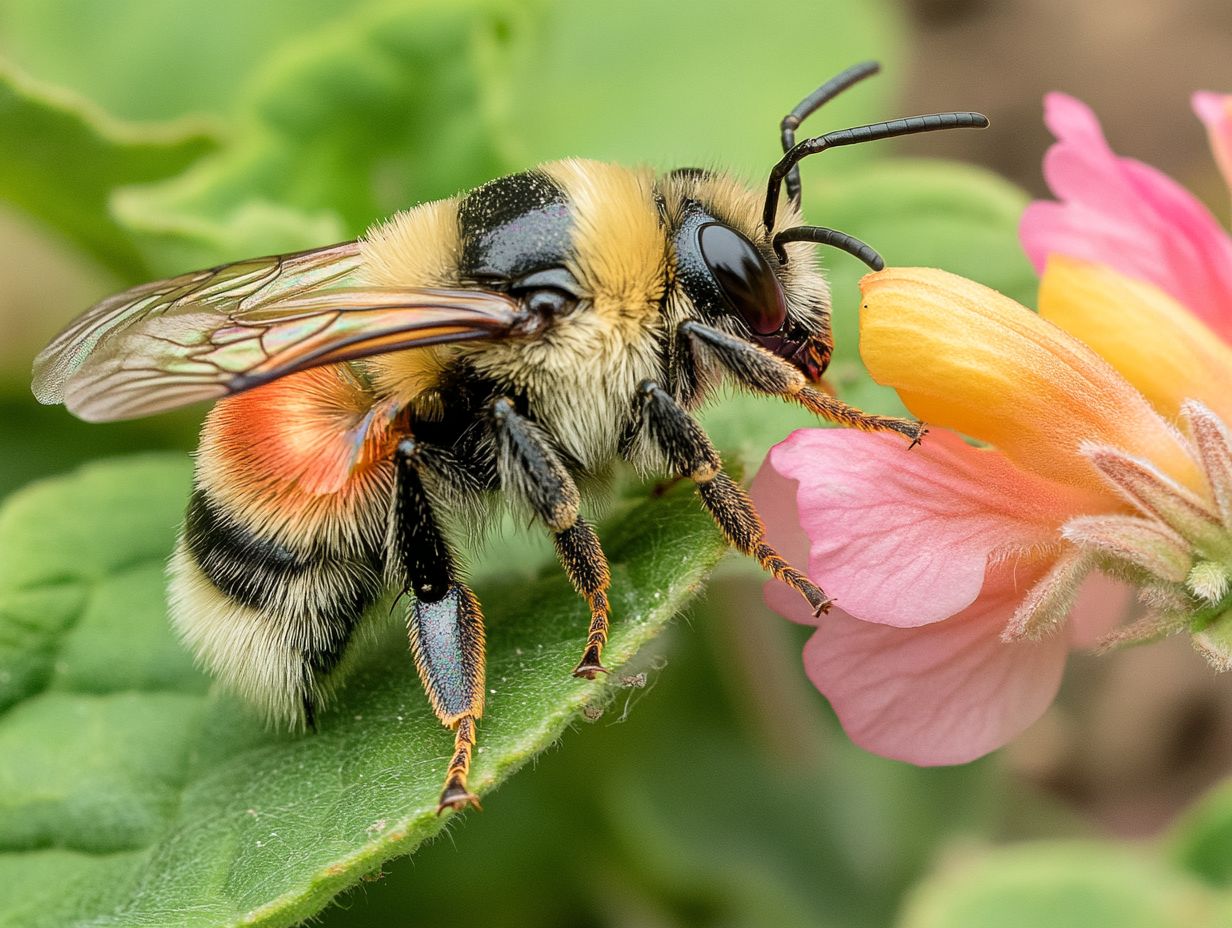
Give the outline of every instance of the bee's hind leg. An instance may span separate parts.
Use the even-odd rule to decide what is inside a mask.
[[[438,815],[446,809],[459,809],[469,805],[480,809],[478,798],[468,790],[467,783],[476,736],[476,723],[483,710],[484,650],[483,618],[476,598],[464,584],[454,582],[448,588],[444,597],[434,601],[415,600],[408,623],[412,650],[421,679],[438,718],[455,732],[455,743],[437,808]]]
[[[610,608],[607,595],[610,579],[608,564],[594,528],[579,515],[580,498],[576,485],[541,427],[518,413],[509,399],[499,397],[490,407],[492,427],[499,451],[498,466],[503,488],[522,499],[552,532],[558,557],[576,590],[587,600],[591,613],[587,642],[582,657],[573,671],[574,676],[589,679],[607,671],[600,659],[608,637]]]
[[[806,576],[787,562],[764,538],[764,525],[751,500],[741,486],[722,470],[720,457],[698,422],[654,381],[646,380],[639,386],[641,427],[667,458],[676,473],[693,481],[705,506],[731,545],[756,560],[769,573],[801,594],[817,614],[827,611],[831,602],[828,596]]]
[[[420,677],[437,718],[455,732],[455,743],[437,808],[438,814],[447,809],[460,809],[466,806],[480,807],[477,797],[468,790],[467,782],[476,736],[476,723],[483,713],[485,668],[484,625],[479,603],[469,588],[458,578],[453,555],[434,518],[418,472],[423,449],[409,438],[398,445],[395,529],[397,553],[405,580],[415,596],[408,618],[410,645]]]

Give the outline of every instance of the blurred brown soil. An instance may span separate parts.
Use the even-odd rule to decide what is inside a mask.
[[[1039,160],[1051,138],[1041,123],[1041,99],[1048,90],[1062,90],[1083,99],[1097,111],[1114,148],[1161,168],[1195,191],[1226,220],[1229,196],[1209,156],[1204,130],[1189,108],[1189,94],[1198,89],[1232,92],[1232,0],[903,0],[914,25],[904,111],[925,112],[956,108],[981,110],[992,118],[993,128],[979,133],[955,132],[906,141],[899,150],[930,156],[945,156],[984,164],[1037,194],[1044,194]]]

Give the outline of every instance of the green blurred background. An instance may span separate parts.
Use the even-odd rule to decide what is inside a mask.
[[[804,167],[809,217],[865,237],[893,263],[943,265],[1030,301],[1035,281],[1016,247],[1015,221],[1028,192],[1040,193],[1041,94],[1060,88],[1084,97],[1101,115],[1115,147],[1165,168],[1222,212],[1227,200],[1186,99],[1193,88],[1231,90],[1232,6],[1225,0],[1057,2],[1053,0],[779,0],[768,2],[497,3],[190,0],[2,0],[0,25],[0,494],[93,458],[149,448],[192,449],[200,409],[132,424],[87,426],[32,401],[27,386],[30,359],[57,328],[100,296],[153,275],[356,236],[375,218],[547,158],[576,155],[659,165],[725,165],[758,180],[777,156],[777,120],[816,83],[869,56],[885,62],[884,75],[838,100],[810,125],[819,130],[915,112],[979,108],[995,128],[835,152]],[[492,797],[489,809],[340,899],[318,922],[330,926],[477,924],[496,926],[1232,925],[1232,796],[1216,786],[1232,765],[1232,690],[1179,642],[1073,664],[1058,706],[1012,747],[966,768],[923,770],[869,756],[849,744],[799,666],[803,632],[763,610],[757,573],[729,560],[691,613],[645,660],[645,678]],[[892,409],[894,400],[866,381],[854,349],[855,262],[825,254],[835,289],[838,384],[864,405]],[[727,452],[751,463],[800,418],[743,400],[715,410],[708,421]],[[944,155],[984,169],[919,162]]]

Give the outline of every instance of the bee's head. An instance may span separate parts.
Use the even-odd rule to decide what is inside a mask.
[[[828,293],[808,254],[807,243],[829,245],[852,255],[876,271],[885,265],[874,249],[850,235],[832,229],[805,225],[801,212],[800,161],[832,148],[936,130],[987,127],[988,119],[979,113],[959,112],[910,117],[829,132],[797,143],[795,134],[802,121],[836,95],[880,70],[876,62],[864,62],[848,69],[821,85],[779,122],[783,156],[772,168],[762,198],[725,177],[694,168],[673,171],[660,182],[667,212],[673,215],[675,253],[680,280],[696,310],[792,362],[809,377],[818,380],[828,364],[832,348]]]
[[[808,248],[784,244],[781,259],[761,221],[761,200],[751,191],[728,176],[696,169],[681,169],[668,174],[659,182],[674,251],[676,284],[698,318],[762,346],[794,364],[810,379],[819,380],[829,364],[832,349],[828,289]],[[793,207],[784,205],[781,220],[789,225],[796,218]]]

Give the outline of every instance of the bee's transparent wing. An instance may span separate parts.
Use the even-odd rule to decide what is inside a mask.
[[[362,286],[357,273],[362,261],[357,241],[295,254],[253,259],[135,287],[96,304],[61,333],[35,360],[33,390],[41,403],[64,403],[75,415],[92,422],[138,417],[248,389],[301,369],[422,345],[507,334],[518,320],[518,303],[501,294],[476,290],[408,289]]]

